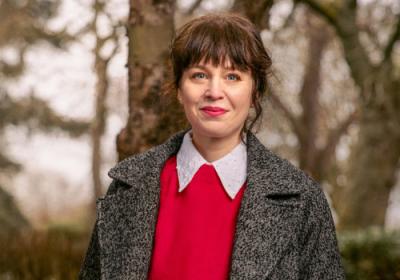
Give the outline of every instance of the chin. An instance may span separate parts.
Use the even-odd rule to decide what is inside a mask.
[[[226,127],[222,126],[216,126],[214,127],[204,127],[198,128],[200,127],[194,128],[192,126],[192,130],[196,132],[194,133],[197,133],[210,138],[220,138],[229,137],[233,135],[234,135],[236,130],[231,130]],[[240,132],[240,130],[239,130],[235,133],[239,134]]]

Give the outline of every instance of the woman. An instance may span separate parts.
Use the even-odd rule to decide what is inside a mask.
[[[250,130],[261,115],[261,101],[267,87],[267,76],[271,66],[271,60],[264,48],[258,32],[251,22],[240,16],[232,14],[216,14],[200,17],[189,22],[180,29],[172,44],[171,59],[173,78],[170,88],[175,91],[191,127],[173,136],[163,144],[124,160],[110,170],[109,175],[113,180],[105,197],[98,200],[97,208],[98,216],[89,247],[80,275],[80,279],[175,279],[344,279],[331,213],[320,186],[303,172],[265,148]],[[255,109],[255,117],[250,119],[250,108]]]

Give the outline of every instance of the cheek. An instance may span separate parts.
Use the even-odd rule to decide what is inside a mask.
[[[185,91],[184,90],[180,90],[179,92],[178,90],[178,99],[188,119],[190,120],[192,115],[193,115],[195,110],[194,109],[196,105],[196,104],[192,97]]]
[[[198,95],[196,91],[196,90],[197,89],[187,85],[182,85],[181,89],[178,92],[178,96],[180,99],[180,103],[185,107],[194,106],[198,101]]]
[[[194,106],[194,101],[192,100],[190,96],[183,95],[181,98],[182,101],[181,102],[182,106],[186,109],[189,109]]]
[[[186,100],[187,98],[185,94],[184,88],[182,88],[182,85],[178,90],[177,97],[179,102],[183,107],[187,101]]]
[[[238,106],[239,106],[245,111],[249,110],[252,105],[252,93],[251,88],[245,88],[247,89],[243,90],[244,94],[240,95],[236,100],[237,107]]]

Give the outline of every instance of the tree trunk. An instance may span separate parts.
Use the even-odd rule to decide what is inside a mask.
[[[14,233],[21,230],[29,228],[30,226],[28,222],[19,210],[10,194],[4,191],[0,185],[0,235]]]
[[[391,73],[380,75],[371,97],[363,100],[358,137],[351,150],[347,175],[347,182],[346,187],[341,196],[338,212],[340,219],[339,227],[345,229],[357,229],[369,226],[384,226],[390,193],[395,184],[396,173],[400,156],[400,82],[391,80]]]
[[[105,130],[107,115],[106,100],[109,89],[109,79],[107,72],[109,63],[116,53],[118,48],[118,36],[117,32],[118,24],[114,24],[110,18],[109,18],[112,31],[108,36],[101,36],[97,28],[99,16],[106,14],[105,7],[105,1],[97,0],[93,3],[93,7],[94,16],[92,24],[89,24],[89,31],[92,32],[96,39],[95,46],[93,50],[94,62],[94,68],[96,76],[95,97],[95,115],[92,122],[91,129],[92,153],[92,171],[93,193],[93,210],[96,210],[96,201],[103,193],[103,188],[101,180],[101,168],[102,164],[101,149],[101,141]],[[110,54],[106,56],[101,53],[106,43],[111,42],[115,44]]]
[[[169,99],[161,95],[162,87],[167,75],[167,63],[170,43],[174,32],[174,15],[175,1],[171,0],[158,1],[154,4],[150,1],[130,0],[130,11],[128,23],[129,50],[128,59],[129,89],[128,96],[129,115],[126,126],[118,135],[117,146],[120,160],[136,153],[141,152],[163,141],[173,132],[177,131],[185,125],[183,112],[175,98]]]
[[[101,168],[102,157],[101,156],[101,139],[104,133],[105,128],[106,112],[106,105],[105,105],[108,88],[107,65],[108,63],[99,57],[99,54],[96,54],[95,70],[97,79],[96,84],[95,116],[92,125],[91,133],[92,145],[92,176],[94,195],[94,206],[96,203],[96,199],[102,195]]]
[[[302,128],[298,130],[298,138],[300,143],[298,156],[300,169],[301,168],[310,174],[317,180],[322,180],[324,176],[322,171],[324,165],[328,164],[328,162],[321,162],[317,164],[318,153],[322,152],[316,147],[316,143],[318,136],[318,121],[320,117],[320,108],[319,99],[321,79],[321,62],[325,47],[329,41],[328,30],[321,24],[317,25],[309,22],[309,35],[308,62],[306,68],[300,93],[300,103],[303,109],[300,121]]]

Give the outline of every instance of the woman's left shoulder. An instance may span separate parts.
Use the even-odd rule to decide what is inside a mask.
[[[249,148],[251,165],[257,168],[253,168],[259,172],[258,176],[263,179],[268,178],[268,181],[276,187],[273,187],[288,193],[296,193],[300,195],[303,200],[314,201],[316,200],[325,203],[326,198],[320,183],[315,180],[310,174],[298,167],[287,159],[275,153],[260,142],[254,142],[250,143],[256,147]]]

